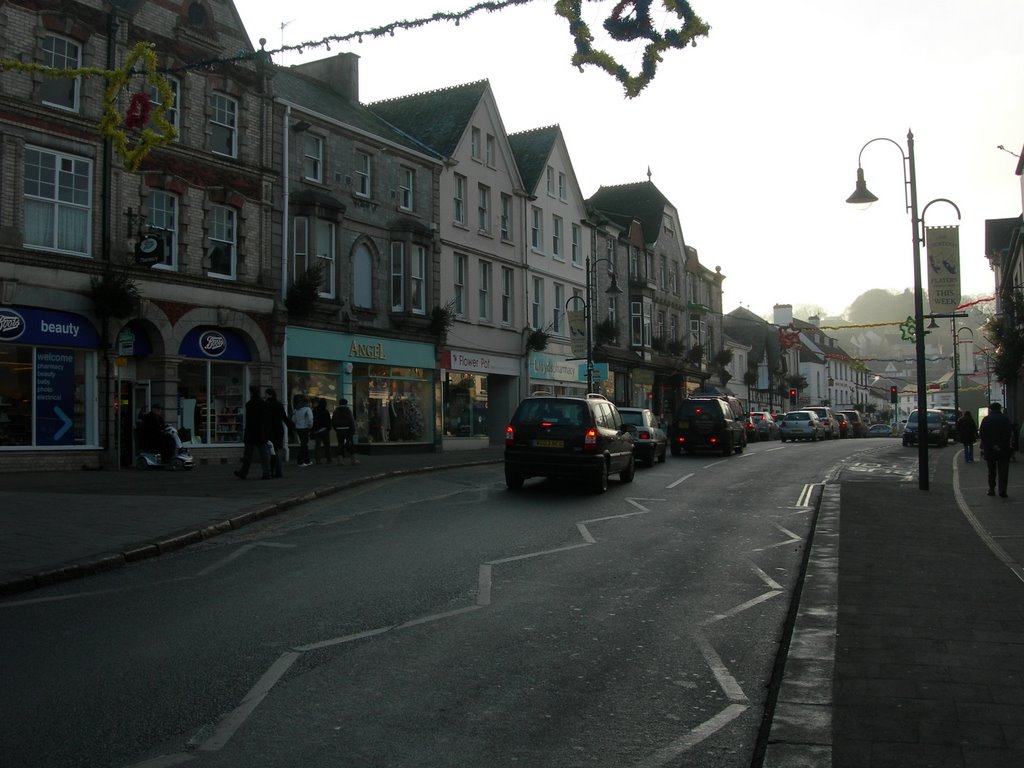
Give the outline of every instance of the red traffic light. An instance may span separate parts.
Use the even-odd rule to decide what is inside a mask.
[[[890,403],[898,403],[898,388],[895,386],[890,386]]]

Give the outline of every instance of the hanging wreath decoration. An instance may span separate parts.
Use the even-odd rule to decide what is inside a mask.
[[[174,139],[176,132],[166,117],[167,110],[174,104],[174,93],[166,78],[157,73],[157,64],[153,43],[138,42],[130,52],[123,66],[106,74],[107,82],[104,113],[99,126],[101,134],[112,141],[115,150],[121,158],[127,170],[135,171],[143,159],[154,147],[166,144]],[[155,109],[146,92],[140,91],[132,95],[127,113],[123,118],[117,107],[118,97],[136,71],[136,64],[141,64],[144,74],[144,85],[154,86],[161,97]],[[136,130],[140,132],[138,140],[132,143],[125,130]]]
[[[653,80],[663,52],[669,49],[682,49],[689,45],[696,45],[696,38],[708,36],[710,27],[695,14],[687,0],[661,0],[665,10],[683,22],[678,29],[667,29],[663,34],[657,31],[651,19],[651,7],[653,0],[620,0],[602,25],[614,40],[624,42],[646,40],[640,72],[634,75],[606,51],[593,49],[593,35],[581,15],[582,0],[557,0],[555,7],[556,13],[569,21],[570,34],[575,38],[576,50],[571,62],[582,71],[585,65],[596,66],[611,75],[621,83],[628,98],[634,98]]]

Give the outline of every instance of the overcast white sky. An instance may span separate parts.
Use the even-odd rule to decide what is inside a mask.
[[[814,305],[840,315],[858,295],[871,288],[902,289],[913,286],[911,222],[905,207],[900,151],[888,142],[874,142],[862,156],[868,187],[881,199],[865,212],[844,203],[855,187],[858,150],[876,136],[894,139],[905,151],[908,128],[914,131],[920,208],[935,198],[950,198],[961,208],[962,294],[992,296],[994,278],[984,254],[984,220],[1021,214],[1021,186],[1014,155],[1024,146],[1024,3],[1019,0],[858,0],[690,0],[694,9],[712,28],[695,48],[667,51],[652,83],[636,99],[626,99],[618,81],[592,66],[582,73],[568,63],[575,48],[566,21],[554,13],[554,0],[536,0],[494,13],[481,12],[459,26],[444,21],[351,46],[360,58],[360,98],[366,102],[489,79],[508,133],[554,124],[561,125],[584,196],[602,186],[645,180],[649,166],[654,184],[678,207],[687,244],[697,249],[702,264],[725,273],[725,311],[741,305],[769,318],[773,304]],[[472,7],[477,0],[404,0],[353,2],[234,0],[255,46],[265,36],[268,50],[384,25]],[[639,70],[640,46],[596,39],[632,71]],[[586,1],[583,12],[595,33],[616,3]],[[955,210],[939,202],[927,211],[927,225],[956,224]],[[340,46],[306,50],[303,60],[335,55]],[[667,22],[661,1],[654,0],[659,29]],[[285,53],[276,63],[298,64],[299,53]]]

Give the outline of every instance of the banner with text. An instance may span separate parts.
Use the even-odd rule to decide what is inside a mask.
[[[928,274],[928,291],[930,310],[932,314],[953,314],[961,302],[959,233],[959,226],[947,226],[945,227],[926,227],[926,239]]]
[[[587,356],[585,317],[585,312],[580,310],[568,310],[567,316],[570,335],[571,349],[572,355],[577,358],[582,358]]]

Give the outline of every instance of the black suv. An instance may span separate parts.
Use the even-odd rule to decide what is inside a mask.
[[[607,490],[609,474],[618,473],[621,481],[627,483],[633,481],[635,470],[633,440],[616,407],[602,395],[590,394],[583,397],[545,395],[532,395],[521,402],[506,429],[504,462],[506,483],[510,490],[520,490],[525,479],[536,476],[586,479],[599,494]]]
[[[669,429],[669,443],[672,454],[677,457],[680,453],[701,450],[719,451],[725,456],[742,452],[747,444],[745,421],[741,416],[740,403],[733,398],[722,396],[691,396],[680,403]]]

